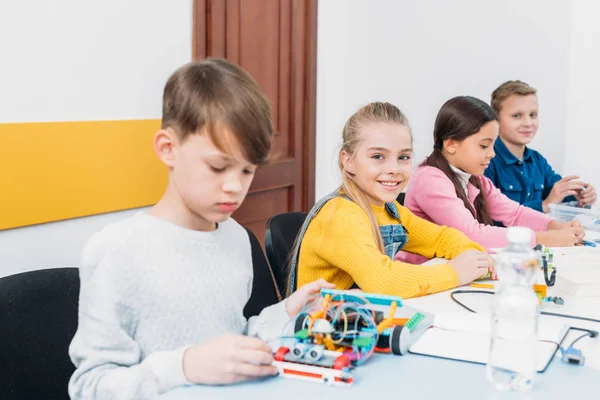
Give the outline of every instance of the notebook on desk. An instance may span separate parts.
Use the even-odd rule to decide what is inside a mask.
[[[433,326],[426,330],[423,334],[410,348],[411,353],[449,359],[483,364],[487,364],[490,344],[490,316],[483,314],[470,314],[458,313],[456,314],[439,314],[434,317]],[[544,372],[569,330],[569,326],[550,317],[540,316],[538,330],[537,353],[537,372]]]
[[[581,247],[561,248],[553,248],[553,264],[557,268],[556,281],[556,289],[575,296],[600,296],[600,247]]]
[[[564,272],[560,271],[556,279],[556,289],[557,289],[571,295],[576,296],[600,297],[600,265],[597,265],[595,269],[590,269],[586,270],[582,269],[575,271],[568,271]]]

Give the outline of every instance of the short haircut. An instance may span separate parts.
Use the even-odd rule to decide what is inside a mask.
[[[537,90],[526,83],[518,80],[511,80],[513,81],[508,81],[502,84],[496,89],[493,92],[491,98],[491,106],[497,114],[499,113],[503,103],[508,98],[513,95],[518,95],[525,96],[537,93]]]
[[[224,127],[230,129],[235,137],[245,158],[254,165],[262,165],[268,162],[273,132],[270,103],[253,78],[240,67],[226,60],[210,58],[189,63],[181,67],[172,74],[164,87],[162,114],[162,129],[172,128],[183,143],[190,135],[206,133],[219,149],[225,152],[225,144],[221,133]]]

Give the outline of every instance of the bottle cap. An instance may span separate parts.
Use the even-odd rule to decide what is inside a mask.
[[[533,236],[533,232],[531,229],[524,227],[509,227],[507,230],[507,239],[509,243],[518,244],[524,244],[528,245],[531,243]]]

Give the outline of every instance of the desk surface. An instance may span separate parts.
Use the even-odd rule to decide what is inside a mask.
[[[259,381],[223,387],[192,386],[175,389],[160,398],[174,400],[217,398],[232,399],[279,398],[308,400],[339,397],[345,400],[352,399],[370,400],[370,396],[414,399],[451,398],[486,400],[491,399],[566,399],[584,395],[588,398],[597,398],[600,391],[600,371],[589,367],[568,365],[556,357],[545,372],[537,374],[534,390],[530,394],[508,393],[499,393],[486,381],[486,370],[484,365],[442,359],[412,354],[401,356],[375,354],[368,362],[354,370],[355,384],[349,388],[331,387],[321,384],[277,377]],[[564,297],[566,305],[559,307],[545,306],[544,310],[566,314],[571,314],[600,319],[600,297],[589,298],[576,297],[551,289],[548,295]],[[407,306],[431,313],[466,311],[450,299],[449,293],[453,290],[404,301]],[[477,312],[488,312],[493,295],[465,295],[459,299]],[[570,325],[600,330],[600,324],[565,319]]]
[[[309,400],[315,399],[338,398],[345,400],[357,399],[364,400],[389,398],[406,399],[458,399],[462,400],[513,399],[567,399],[585,395],[594,399],[599,390],[600,372],[591,368],[571,366],[555,360],[545,373],[537,374],[537,380],[533,390],[530,394],[508,393],[498,393],[487,381],[485,376],[486,370],[484,365],[453,361],[411,354],[404,356],[376,354],[367,363],[355,370],[355,384],[350,387],[329,387],[322,384],[274,377],[266,380],[222,387],[194,386],[179,388],[162,396],[163,400],[206,399],[272,399],[279,398]]]

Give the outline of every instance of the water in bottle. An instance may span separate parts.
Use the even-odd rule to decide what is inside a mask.
[[[490,352],[487,367],[487,379],[500,391],[512,390],[522,392],[526,392],[532,389],[536,371],[536,358],[537,330],[540,310],[539,302],[532,286],[536,279],[540,268],[541,258],[531,247],[533,231],[523,227],[512,227],[507,229],[508,246],[497,254],[497,270],[499,279],[493,301]]]

